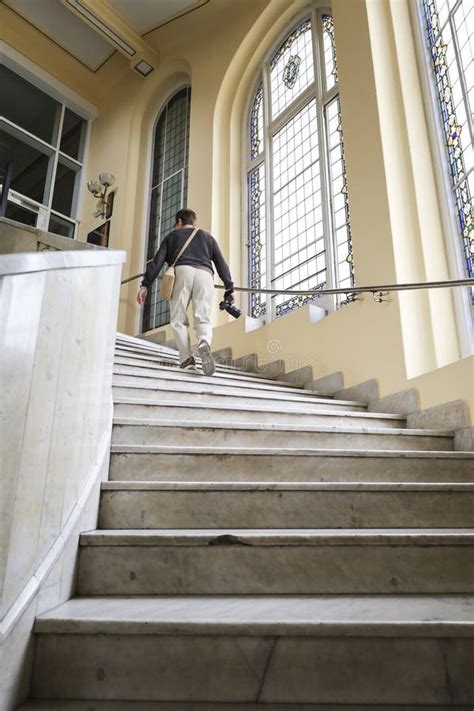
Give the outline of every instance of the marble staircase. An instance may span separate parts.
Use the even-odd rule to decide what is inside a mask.
[[[474,708],[474,453],[455,451],[453,431],[408,429],[404,416],[369,412],[362,402],[337,400],[300,387],[220,365],[214,378],[177,370],[177,355],[172,349],[118,335],[114,373],[114,419],[109,480],[102,485],[98,530],[81,534],[76,597],[36,619],[36,648],[31,700],[21,707],[25,711],[257,711],[470,709]]]

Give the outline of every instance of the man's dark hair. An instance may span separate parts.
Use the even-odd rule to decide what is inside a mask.
[[[176,224],[180,219],[183,224],[196,225],[197,217],[196,213],[192,210],[188,209],[182,209],[177,212],[176,217]]]

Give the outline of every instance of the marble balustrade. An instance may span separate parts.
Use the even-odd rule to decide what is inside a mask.
[[[31,674],[32,627],[35,616],[68,599],[74,590],[78,537],[80,532],[96,527],[100,482],[107,476],[111,425],[111,379],[123,252],[93,248],[68,239],[50,235],[0,219],[0,594],[0,710],[12,709],[27,693]]]

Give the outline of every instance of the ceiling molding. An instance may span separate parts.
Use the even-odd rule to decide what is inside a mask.
[[[97,33],[123,55],[128,58],[131,68],[144,77],[152,73],[159,66],[159,59],[158,52],[153,48],[124,20],[122,16],[103,0],[60,0],[61,4]]]
[[[73,59],[86,69],[92,73],[98,72],[103,65],[115,54],[115,50],[109,47],[108,54],[95,63],[86,61],[86,59],[80,56],[75,52],[64,42],[59,41],[56,35],[49,31],[44,27],[39,26],[35,21],[35,18],[28,15],[21,5],[17,7],[13,2],[11,3],[6,0],[0,0],[1,6],[5,8],[32,28],[46,39],[68,54]]]
[[[130,21],[111,5],[115,0],[51,0],[38,12],[40,6],[30,0],[0,0],[0,5],[7,9],[90,72],[95,75],[117,51],[127,57],[133,69],[145,76],[158,67],[159,57],[157,50],[148,43],[145,38],[160,29],[208,5],[212,0],[195,0],[175,14],[170,14],[148,29],[137,31],[131,26]],[[150,16],[149,5],[147,10],[146,0],[133,0],[135,10],[140,13],[140,2],[144,3],[141,20],[136,26],[146,27],[146,19]],[[133,54],[123,48],[128,45],[133,49]],[[80,5],[85,14],[77,11]],[[166,12],[166,3],[160,7]],[[70,16],[71,22],[67,21],[66,14]],[[117,0],[118,7],[123,3]],[[85,15],[89,14],[89,22]]]
[[[187,15],[192,13],[210,3],[212,0],[196,0],[196,2],[190,7],[174,15],[167,18],[166,19],[143,32],[142,36],[144,37],[169,24]]]

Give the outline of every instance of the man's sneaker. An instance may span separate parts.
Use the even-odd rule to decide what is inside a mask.
[[[206,341],[201,341],[198,346],[197,350],[202,360],[202,368],[204,373],[209,376],[214,374],[216,368],[214,359],[212,355],[211,349],[209,345]]]
[[[196,361],[195,361],[194,357],[191,356],[184,361],[180,364],[180,369],[191,371],[197,371]]]

